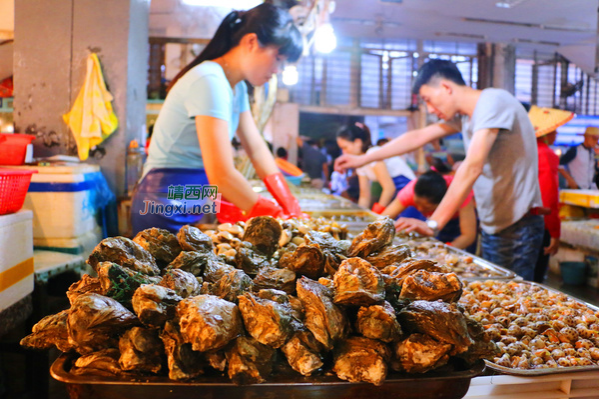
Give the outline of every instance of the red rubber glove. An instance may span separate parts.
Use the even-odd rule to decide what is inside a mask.
[[[231,223],[233,224],[239,221],[243,221],[247,220],[247,217],[243,211],[232,203],[225,200],[220,200],[220,209],[216,216],[220,224],[221,223]],[[214,202],[219,202],[219,199]]]
[[[378,203],[374,203],[372,208],[372,212],[379,214],[383,214],[381,213],[387,208],[381,205],[381,204],[377,202]]]
[[[235,223],[239,221],[245,221],[253,217],[267,215],[274,217],[285,217],[281,208],[272,201],[260,196],[259,195],[258,200],[252,208],[247,214],[235,205],[225,200],[220,200],[220,210],[216,217],[220,223]]]
[[[302,217],[301,209],[298,201],[292,194],[282,173],[279,172],[266,176],[263,180],[268,190],[276,200],[286,215],[291,218],[298,217]]]
[[[288,218],[284,213],[282,208],[272,201],[264,197],[259,196],[257,201],[252,208],[248,214],[247,219],[257,216],[271,216],[275,218]]]

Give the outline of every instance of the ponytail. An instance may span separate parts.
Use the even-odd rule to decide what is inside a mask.
[[[247,11],[233,11],[224,18],[213,37],[201,53],[189,64],[180,71],[171,82],[169,86],[169,91],[179,79],[191,69],[205,61],[216,59],[224,55],[239,44],[241,40],[246,34],[253,33],[257,35],[259,42],[262,46],[273,45],[279,47],[279,54],[286,57],[291,62],[295,62],[300,57],[303,50],[303,38],[294,23],[289,13],[269,3],[264,3]]]
[[[354,142],[356,139],[360,139],[362,142],[362,152],[364,153],[372,146],[371,137],[371,133],[369,129],[365,124],[358,122],[354,123],[356,124],[341,127],[337,133],[337,138],[342,138],[348,141]]]

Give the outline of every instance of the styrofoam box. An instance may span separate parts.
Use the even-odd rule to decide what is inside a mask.
[[[22,210],[16,213],[5,215],[0,215],[0,312],[22,299],[33,291],[34,283],[32,221],[33,215],[31,211],[27,210]],[[23,277],[17,281],[12,281],[15,275]]]
[[[53,238],[45,237],[41,238],[37,237],[32,238],[35,249],[55,251],[79,255],[87,258],[103,238],[102,230],[98,225],[96,228],[80,236],[73,238]]]
[[[96,212],[91,203],[91,191],[36,191],[31,188],[27,194],[23,208],[32,210],[34,214],[33,223],[33,237],[38,238],[73,238],[81,236],[99,227],[95,217]],[[85,174],[97,172],[101,169],[96,165],[83,164],[72,166],[29,166],[19,167],[23,169],[33,169],[39,172],[32,175],[32,184],[39,183],[57,183],[76,184],[85,182]]]

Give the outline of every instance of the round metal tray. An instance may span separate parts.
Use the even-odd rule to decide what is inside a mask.
[[[277,378],[277,381],[271,381],[261,384],[238,386],[231,383],[226,376],[216,374],[203,376],[188,382],[173,381],[164,376],[132,377],[109,377],[71,374],[70,370],[75,359],[75,353],[61,355],[52,365],[50,373],[56,380],[66,383],[71,398],[154,399],[183,397],[205,399],[209,398],[262,399],[278,398],[293,399],[301,398],[320,399],[368,399],[388,397],[399,399],[433,398],[444,399],[455,399],[462,398],[468,390],[471,378],[482,373],[485,367],[484,361],[480,360],[471,367],[460,371],[437,371],[421,374],[408,374],[390,373],[384,383],[380,386],[364,383],[353,383],[342,381],[334,376],[322,376],[304,377],[298,374]]]

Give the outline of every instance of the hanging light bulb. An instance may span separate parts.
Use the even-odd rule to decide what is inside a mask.
[[[317,28],[313,38],[314,42],[315,48],[318,52],[325,53],[329,53],[333,51],[337,46],[337,39],[334,32],[332,25],[330,23],[326,23]]]
[[[292,86],[298,83],[299,77],[298,70],[297,72],[297,67],[294,65],[286,65],[282,73],[282,77],[283,83],[287,86]]]

